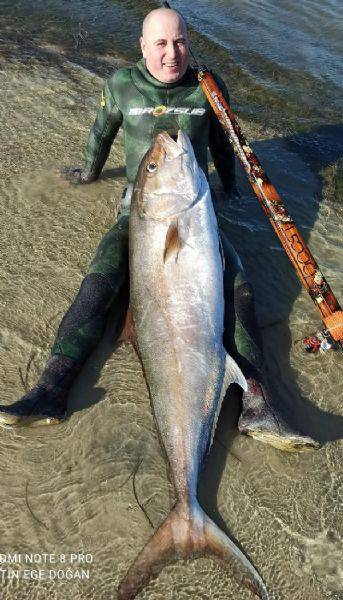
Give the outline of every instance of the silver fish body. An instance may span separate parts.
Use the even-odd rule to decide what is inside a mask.
[[[122,600],[132,598],[158,573],[166,562],[181,556],[213,555],[222,560],[229,561],[237,577],[263,599],[268,597],[262,580],[247,558],[201,509],[196,496],[199,471],[212,440],[222,400],[230,383],[237,382],[246,390],[246,381],[235,361],[227,355],[222,343],[224,314],[223,271],[216,220],[207,179],[197,164],[191,144],[187,136],[180,131],[176,143],[165,133],[159,134],[152,149],[143,160],[134,187],[130,220],[130,299],[136,342],[148,385],[157,426],[171,468],[177,501],[174,508],[136,560],[119,588],[118,597]]]

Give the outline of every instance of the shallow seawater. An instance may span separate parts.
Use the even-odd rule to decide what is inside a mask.
[[[99,241],[114,222],[125,180],[123,141],[120,133],[99,182],[78,188],[57,179],[55,166],[80,164],[84,143],[96,110],[103,77],[138,58],[139,23],[153,3],[46,0],[42,2],[2,0],[0,7],[0,83],[1,95],[0,164],[1,261],[0,272],[0,357],[1,403],[11,403],[34,384],[46,360],[58,323],[77,291]],[[116,346],[110,322],[107,332],[78,379],[70,396],[70,419],[58,428],[1,430],[0,565],[3,599],[116,599],[116,587],[132,561],[173,505],[174,497],[152,417],[146,385],[137,358],[129,345]],[[257,312],[264,339],[267,376],[275,401],[287,420],[324,444],[316,453],[288,455],[236,433],[239,399],[231,394],[224,405],[214,444],[200,480],[199,496],[206,511],[240,543],[265,580],[273,600],[339,600],[343,599],[342,545],[342,514],[343,355],[334,352],[316,356],[304,354],[299,341],[322,326],[308,295],[302,291],[262,211],[238,167],[238,181],[241,199],[224,208],[233,243],[239,252],[255,290]],[[248,138],[283,198],[338,298],[343,303],[342,178],[342,129],[339,99],[343,89],[338,70],[341,39],[337,30],[339,3],[331,0],[325,3],[218,2],[213,10],[209,2],[199,1],[196,8],[175,1],[192,26],[192,43],[197,56],[221,73],[229,85],[233,104]],[[182,599],[248,600],[252,594],[239,588],[229,572],[207,559],[170,565],[140,596],[141,600]],[[17,562],[4,562],[7,555],[17,554]],[[38,569],[52,576],[35,578]],[[37,554],[32,564],[24,554]],[[82,569],[89,574],[77,578]]]

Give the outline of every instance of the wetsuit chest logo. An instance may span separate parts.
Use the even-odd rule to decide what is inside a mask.
[[[192,116],[201,116],[205,114],[206,110],[205,108],[178,107],[172,106],[168,107],[160,105],[156,107],[134,108],[130,108],[128,114],[131,116],[140,116],[146,114],[152,114],[157,117],[166,114],[184,114]]]

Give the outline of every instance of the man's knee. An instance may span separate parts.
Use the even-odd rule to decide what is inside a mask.
[[[242,310],[248,307],[254,307],[254,292],[252,286],[249,282],[245,281],[236,287],[234,291],[235,303]]]
[[[92,321],[102,314],[107,311],[111,303],[113,296],[113,290],[109,278],[103,274],[97,273],[89,273],[84,279],[76,297],[62,321],[59,330],[59,334],[77,329]]]
[[[115,294],[120,290],[128,275],[128,217],[122,217],[103,238],[98,247],[95,255],[88,270],[88,275],[93,274],[103,275],[111,285]]]
[[[79,291],[70,307],[62,320],[57,332],[56,338],[52,350],[52,354],[62,354],[83,363],[103,334],[107,318],[114,296],[113,290],[110,282],[107,277],[99,273],[90,273],[84,278]]]
[[[234,305],[236,317],[238,320],[242,329],[245,333],[245,337],[251,341],[251,345],[254,346],[262,353],[262,341],[255,310],[254,293],[252,286],[248,281],[236,286],[234,292]],[[261,355],[261,361],[262,359],[262,354]]]

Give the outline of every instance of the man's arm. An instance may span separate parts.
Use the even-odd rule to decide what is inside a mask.
[[[215,166],[223,186],[224,191],[229,195],[235,188],[236,183],[235,168],[235,155],[232,147],[221,125],[214,112],[211,107],[210,119],[209,138],[209,146],[213,160]],[[222,79],[216,75],[215,78],[216,82],[226,101],[230,104],[229,94],[226,86]]]
[[[112,143],[122,123],[123,115],[118,107],[112,92],[110,84],[106,81],[101,95],[100,106],[98,110],[94,124],[90,131],[86,145],[85,152],[85,163],[84,167],[78,168],[65,168],[61,170],[61,176],[73,183],[90,183],[98,178],[106,161],[109,154]]]

